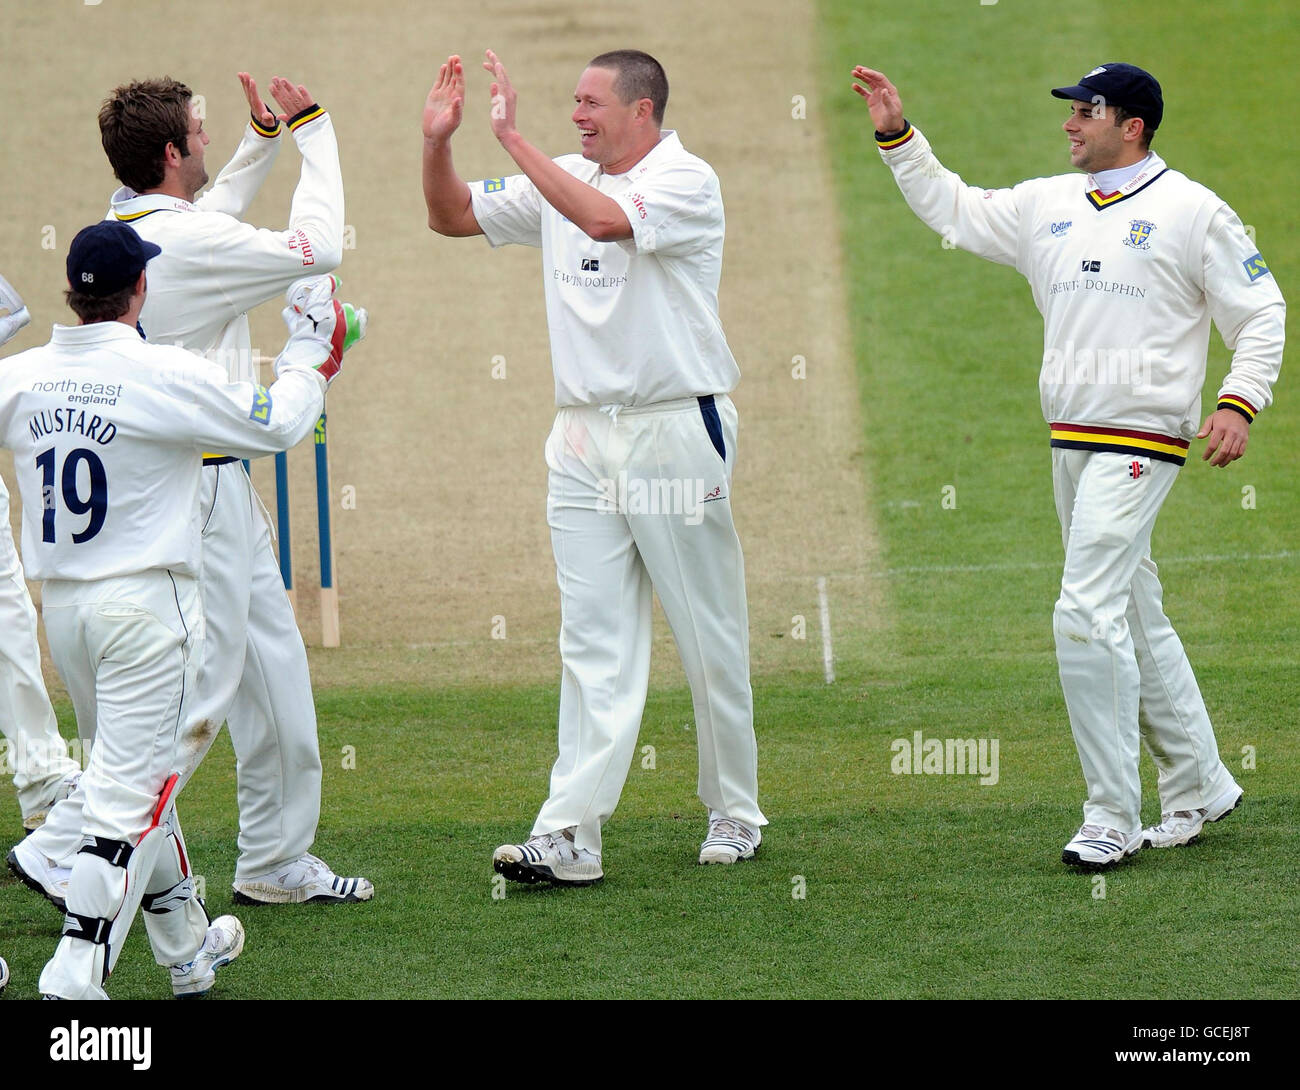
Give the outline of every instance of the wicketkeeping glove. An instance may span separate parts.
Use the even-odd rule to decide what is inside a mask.
[[[291,336],[275,365],[277,377],[283,367],[309,367],[317,371],[330,383],[340,372],[343,354],[365,335],[368,319],[366,309],[340,302],[334,297],[341,282],[333,274],[298,280],[286,292],[287,307],[281,311]]]
[[[30,322],[30,315],[17,291],[0,275],[0,309],[6,309],[10,312],[0,319],[0,345],[6,343],[24,326]]]

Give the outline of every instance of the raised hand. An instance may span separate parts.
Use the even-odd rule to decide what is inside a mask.
[[[422,128],[425,139],[437,142],[447,141],[461,124],[465,95],[464,71],[459,55],[453,55],[440,67],[437,79],[428,94],[424,108]]]
[[[24,326],[30,322],[30,315],[20,295],[4,278],[0,275],[0,308],[7,312],[0,320],[0,345],[6,343]]]
[[[494,77],[490,89],[491,103],[490,122],[493,132],[499,140],[516,131],[516,105],[517,97],[504,66],[494,52],[490,49],[485,51],[486,58],[482,67]]]
[[[270,87],[271,96],[284,112],[279,115],[279,119],[286,122],[296,115],[314,104],[314,99],[304,86],[295,84],[282,77],[273,77]]]
[[[257,87],[256,82],[248,72],[239,72],[238,76],[247,99],[251,113],[265,129],[273,129],[276,124],[276,116],[264,102]]]
[[[900,97],[895,87],[883,73],[858,65],[853,68],[852,74],[856,82],[852,84],[853,90],[866,100],[876,131],[883,133],[898,133],[904,126],[904,115]]]

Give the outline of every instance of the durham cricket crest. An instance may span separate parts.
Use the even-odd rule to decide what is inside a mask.
[[[1151,235],[1157,227],[1151,221],[1134,219],[1130,222],[1128,236],[1124,241],[1125,245],[1138,250],[1150,250]]]

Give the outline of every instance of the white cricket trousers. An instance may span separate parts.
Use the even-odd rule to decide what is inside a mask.
[[[58,731],[56,718],[45,690],[41,669],[36,616],[10,529],[8,491],[0,479],[0,730],[8,741],[7,763],[12,765],[14,785],[24,819],[45,808],[62,778],[78,771],[79,765],[68,756],[67,744]]]
[[[145,922],[157,962],[163,966],[191,961],[204,940],[208,918],[195,896],[174,808],[161,815],[164,827],[145,842],[165,783],[179,761],[187,697],[193,692],[201,613],[196,580],[187,576],[155,570],[92,582],[49,580],[43,585],[43,610],[51,655],[72,699],[80,732],[91,755],[74,796],[82,822],[80,850],[74,857],[68,890],[66,931],[40,978],[40,991],[67,999],[104,999],[103,987],[141,902],[149,908]]]
[[[202,511],[210,512],[203,530],[201,584],[206,621],[205,642],[193,715],[219,725],[226,720],[237,761],[237,795],[240,826],[236,880],[262,875],[307,853],[315,838],[320,813],[322,773],[308,659],[271,542],[269,525],[242,464],[235,462],[203,469]]]
[[[561,407],[547,442],[548,514],[561,601],[560,653],[562,662],[557,759],[551,772],[550,793],[534,824],[534,835],[576,826],[575,847],[601,853],[601,829],[615,809],[632,760],[647,693],[651,650],[652,590],[659,594],[692,691],[699,756],[698,794],[713,815],[730,817],[756,828],[767,823],[757,802],[757,754],[750,683],[747,608],[742,551],[733,523],[729,499],[738,420],[730,397],[718,395],[710,399],[689,398],[636,407]]]
[[[1131,833],[1140,829],[1139,740],[1158,769],[1158,788],[1162,813],[1201,808],[1232,786],[1233,777],[1220,759],[1210,720],[1186,653],[1162,607],[1162,590],[1150,552],[1151,534],[1159,511],[1178,474],[1178,465],[1140,455],[1052,449],[1055,499],[1065,547],[1065,567],[1053,621],[1058,665],[1072,730],[1088,790],[1083,821]]]
[[[319,818],[322,774],[307,656],[271,545],[269,528],[243,466],[237,461],[203,468],[201,506],[204,516],[200,580],[205,632],[198,669],[197,689],[188,705],[189,727],[209,726],[196,732],[210,745],[223,721],[227,722],[237,761],[237,795],[240,825],[235,879],[259,876],[303,855],[313,843]],[[32,846],[67,866],[80,844],[80,814],[63,802],[33,835]],[[202,756],[202,751],[186,762],[191,775]]]

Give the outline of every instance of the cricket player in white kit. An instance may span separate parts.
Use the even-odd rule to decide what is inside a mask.
[[[117,88],[100,111],[100,127],[106,153],[124,187],[114,193],[108,218],[128,224],[164,251],[150,268],[151,289],[140,322],[150,342],[185,347],[223,365],[231,381],[258,382],[246,311],[283,293],[296,279],[334,270],[342,257],[344,198],[337,143],[330,117],[303,88],[277,77],[270,92],[285,113],[278,117],[263,104],[251,76],[240,74],[252,115],[238,149],[207,194],[196,196],[208,180],[203,157],[208,138],[190,106],[191,90],[171,79],[144,81]],[[359,902],[374,896],[366,878],[339,876],[310,851],[320,815],[322,772],[307,657],[272,547],[268,520],[243,467],[230,451],[212,449],[205,455],[202,587],[205,601],[206,640],[193,713],[217,725],[226,720],[238,763],[239,849],[234,885],[236,903]],[[303,158],[286,231],[260,230],[239,220],[275,162],[287,127]],[[78,818],[55,809],[33,845],[52,861],[66,858]]]
[[[177,791],[216,731],[189,714],[203,638],[200,566],[202,452],[218,447],[248,458],[285,449],[309,434],[323,408],[325,388],[339,369],[351,323],[364,332],[364,318],[334,302],[332,276],[306,312],[284,309],[291,335],[277,362],[278,381],[268,390],[253,383],[229,383],[222,368],[182,349],[145,343],[137,326],[146,291],[145,264],[160,252],[126,225],[103,221],[79,232],[68,251],[69,302],[82,324],[55,327],[50,344],[12,357],[0,371],[0,443],[12,450],[23,501],[23,550],[32,578],[43,580],[43,611],[53,660],[69,691],[91,758],[73,797],[82,818],[81,842],[69,877],[63,937],[40,979],[42,994],[63,999],[100,999],[136,912],[143,902],[150,941],[159,964],[170,967],[174,995],[191,996],[211,989],[216,969],[237,957],[243,947],[243,928],[233,916],[210,923],[197,898],[174,805]]]
[[[0,479],[0,729],[8,743],[8,761],[14,769],[13,777],[25,831],[39,827],[56,801],[70,794],[81,768],[68,754],[67,743],[62,737],[42,679],[36,617],[9,524],[9,493]],[[31,318],[19,294],[0,276],[0,307],[8,312],[0,319],[0,346],[8,342]]]
[[[1065,566],[1053,620],[1060,677],[1088,791],[1083,826],[1062,852],[1062,862],[1091,871],[1111,867],[1144,846],[1171,847],[1189,843],[1240,803],[1241,789],[1219,756],[1210,719],[1183,647],[1162,607],[1162,590],[1150,552],[1151,530],[1194,438],[1208,439],[1202,458],[1222,467],[1243,455],[1254,415],[1270,404],[1283,353],[1285,304],[1268,267],[1235,213],[1211,191],[1169,168],[1148,146],[1164,112],[1160,86],[1150,74],[1129,64],[1105,64],[1052,95],[1072,102],[1065,130],[1073,165],[1087,173],[1028,180],[1010,189],[980,190],[942,166],[919,131],[906,122],[897,91],[881,72],[857,66],[854,88],[868,102],[880,151],[910,207],[927,224],[978,256],[1015,267],[1029,282],[1046,327],[1040,390],[1051,442],[1056,503],[1065,549]],[[1211,319],[1234,356],[1213,410],[1198,428]],[[1162,821],[1144,831],[1140,821],[1139,743],[1157,766]]]
[[[424,184],[430,228],[448,236],[484,235],[493,247],[513,242],[541,248],[558,413],[545,449],[549,470],[548,513],[561,597],[559,754],[551,774],[550,793],[525,844],[503,845],[494,852],[494,869],[515,881],[585,885],[603,878],[600,830],[615,808],[631,762],[647,693],[651,643],[652,590],[659,594],[692,689],[699,751],[699,793],[711,815],[699,862],[729,863],[754,856],[766,819],[759,808],[743,560],[729,505],[738,418],[728,395],[740,376],[716,313],[725,223],[718,180],[708,165],[685,150],[675,132],[661,129],[668,83],[658,62],[642,52],[621,51],[594,58],[578,81],[573,115],[583,152],[552,160],[522,138],[515,127],[515,93],[499,60],[488,50],[493,131],[524,174],[466,184],[454,171],[449,142],[461,119],[465,89],[461,58],[449,57],[427,99],[424,117]]]

